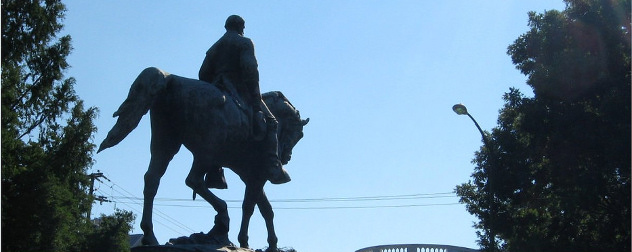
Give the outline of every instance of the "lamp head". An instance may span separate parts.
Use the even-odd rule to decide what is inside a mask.
[[[464,104],[457,104],[452,107],[453,111],[459,115],[466,115],[468,114],[467,109]]]

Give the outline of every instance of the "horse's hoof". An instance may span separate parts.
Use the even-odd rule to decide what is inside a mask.
[[[155,236],[153,235],[149,235],[151,236],[143,236],[142,240],[141,241],[142,245],[151,246],[155,246],[159,245],[159,244]]]
[[[219,235],[207,234],[207,236],[212,242],[212,244],[214,244],[222,246],[234,246],[234,244],[229,240],[228,235],[229,234]]]
[[[264,251],[267,252],[278,252],[281,251],[277,248],[275,247],[273,248],[269,247]]]

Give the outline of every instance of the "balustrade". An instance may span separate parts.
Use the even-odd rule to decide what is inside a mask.
[[[356,251],[357,252],[478,252],[478,250],[462,247],[446,245],[426,244],[395,244],[391,245],[382,245],[364,248]]]

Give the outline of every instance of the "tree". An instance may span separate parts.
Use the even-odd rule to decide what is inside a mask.
[[[134,218],[133,214],[126,211],[118,210],[111,216],[102,215],[97,219],[99,223],[95,227],[92,233],[87,237],[91,241],[83,251],[104,252],[119,252],[130,251],[129,238],[128,234],[132,227],[131,223],[133,222]]]
[[[528,98],[513,88],[503,97],[505,104],[499,113],[498,124],[488,135],[489,144],[476,153],[473,162],[476,166],[470,182],[457,186],[456,191],[470,213],[478,217],[479,243],[484,251],[630,251],[630,190],[630,138],[630,0],[567,0],[565,11],[547,11],[543,14],[529,13],[529,31],[521,36],[508,48],[508,52],[517,68],[528,77],[527,84],[533,88],[534,98]]]
[[[92,134],[96,129],[92,121],[98,113],[96,108],[84,109],[82,100],[75,94],[73,87],[76,81],[72,78],[64,78],[63,73],[69,66],[66,59],[72,49],[70,36],[55,37],[61,29],[65,6],[58,0],[2,0],[2,45],[1,107],[2,193],[2,251],[79,251],[86,246],[85,234],[91,233],[91,224],[84,216],[93,199],[86,191],[89,181],[86,171],[93,164],[92,155],[95,145],[91,143]]]

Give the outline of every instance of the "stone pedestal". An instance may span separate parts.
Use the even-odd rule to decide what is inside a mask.
[[[201,233],[195,233],[187,237],[186,236],[170,239],[166,245],[146,246],[140,246],[131,248],[131,252],[264,252],[263,250],[255,250],[237,247],[229,240],[227,235],[214,236],[212,235]],[[275,252],[296,252],[293,248],[281,248],[274,251]],[[273,252],[268,249],[266,252]]]
[[[185,245],[170,245],[148,246],[141,246],[132,248],[130,252],[254,252],[254,250],[234,247],[232,246],[227,246],[221,247],[216,245],[202,244],[189,244]]]

